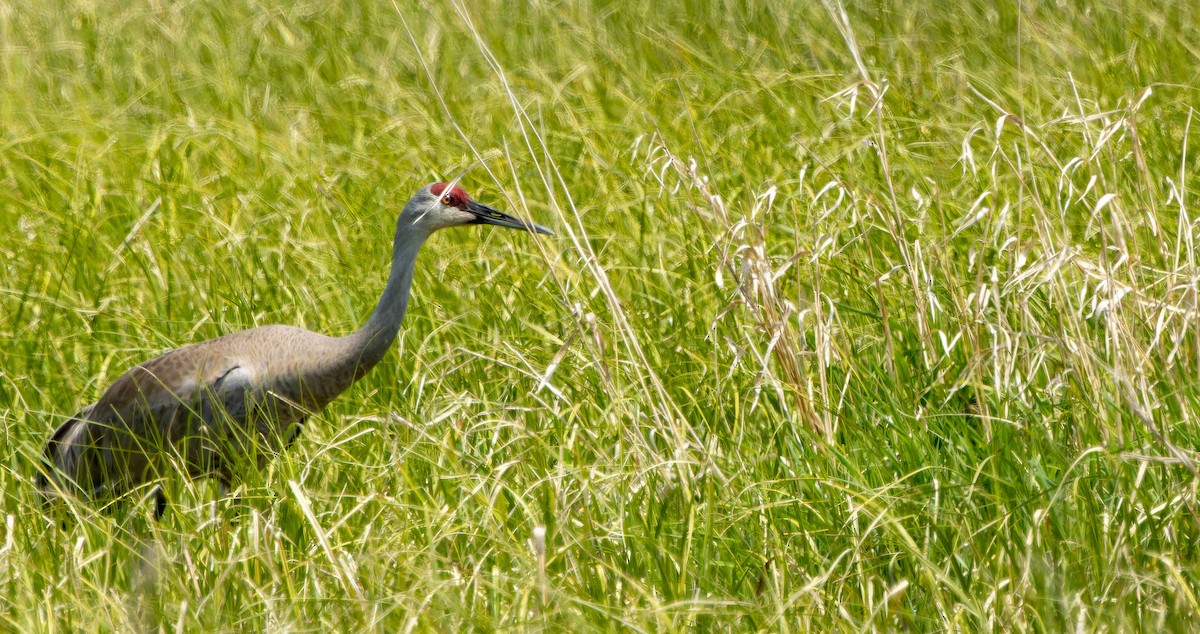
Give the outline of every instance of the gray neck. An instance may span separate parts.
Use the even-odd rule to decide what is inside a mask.
[[[395,340],[408,304],[415,263],[419,249],[428,237],[429,233],[406,222],[408,214],[402,214],[395,233],[392,266],[387,284],[373,313],[364,325],[353,333],[337,340],[340,347],[338,369],[348,380],[346,385],[362,376],[380,362]]]

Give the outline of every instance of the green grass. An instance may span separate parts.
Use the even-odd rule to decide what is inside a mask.
[[[465,630],[1064,631],[1192,630],[1199,617],[1200,517],[1195,463],[1200,459],[1200,274],[1196,254],[1200,151],[1200,7],[1186,2],[1027,3],[962,1],[945,5],[880,1],[842,8],[814,3],[701,2],[647,8],[638,3],[322,3],[0,2],[0,589],[0,630],[341,631]],[[343,334],[366,318],[384,284],[394,217],[418,186],[466,171],[464,186],[481,200],[557,229],[554,240],[496,230],[444,231],[425,247],[397,351],[313,422],[293,451],[241,482],[239,500],[218,500],[214,484],[171,482],[174,509],[156,523],[146,503],[99,512],[82,503],[46,514],[31,483],[48,432],[133,364],[178,345],[257,325],[284,323]]]

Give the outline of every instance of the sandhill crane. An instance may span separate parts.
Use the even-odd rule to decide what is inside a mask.
[[[390,275],[376,308],[363,326],[349,335],[335,338],[290,326],[276,325],[253,328],[178,348],[138,365],[115,380],[96,403],[88,405],[56,429],[44,447],[44,471],[39,474],[39,489],[47,501],[67,490],[95,500],[103,494],[116,496],[161,478],[169,461],[183,465],[189,478],[217,477],[222,491],[229,491],[236,461],[254,455],[259,463],[294,442],[309,414],[317,412],[379,363],[397,336],[407,306],[418,250],[432,233],[443,228],[474,224],[494,225],[553,235],[549,229],[522,221],[473,200],[456,184],[434,183],[421,188],[404,207],[396,226]],[[156,491],[156,515],[161,516],[166,503],[160,486]]]

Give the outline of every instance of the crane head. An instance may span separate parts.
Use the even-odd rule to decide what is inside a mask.
[[[411,224],[433,230],[449,227],[476,224],[492,225],[517,229],[554,236],[551,230],[533,223],[529,223],[474,200],[459,185],[437,182],[422,188],[409,202],[403,215],[409,217]]]

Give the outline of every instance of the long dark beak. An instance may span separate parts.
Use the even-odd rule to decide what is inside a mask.
[[[525,222],[515,217],[475,201],[469,201],[466,206],[466,211],[475,215],[474,224],[485,224],[524,230],[547,235],[555,235],[553,231],[540,225]]]

